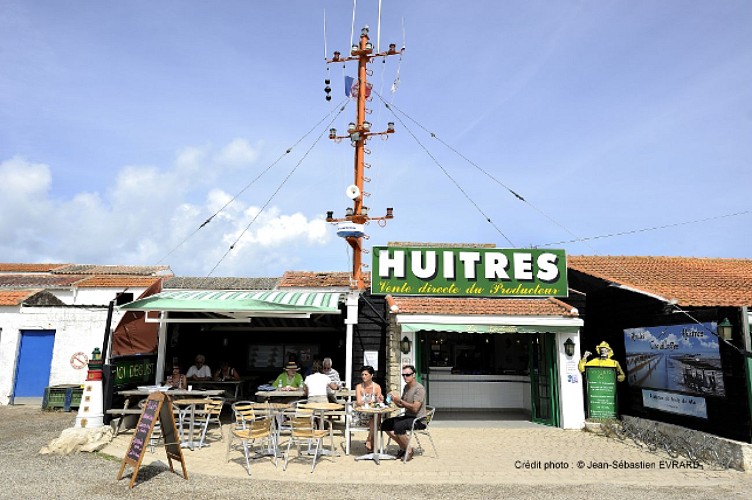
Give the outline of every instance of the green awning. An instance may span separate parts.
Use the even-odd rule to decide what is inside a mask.
[[[549,333],[566,333],[575,334],[579,332],[579,326],[559,325],[500,325],[478,324],[455,324],[433,323],[410,323],[406,324],[401,324],[402,332],[436,331],[443,332],[474,333]]]
[[[283,291],[197,291],[169,290],[122,305],[118,309],[129,311],[152,311],[241,314],[249,316],[258,315],[279,315],[304,313],[329,314],[336,314],[340,312],[339,303],[342,293],[336,292]]]

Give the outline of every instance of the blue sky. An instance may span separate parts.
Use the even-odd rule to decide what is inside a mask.
[[[372,138],[367,204],[375,216],[394,206],[395,219],[382,228],[370,223],[368,247],[398,241],[495,243],[500,247],[553,246],[572,254],[749,257],[747,235],[752,227],[749,188],[752,177],[752,4],[746,1],[478,1],[468,2],[383,0],[380,43],[407,47],[403,57],[372,63],[374,89],[397,108],[397,120],[377,97],[369,104],[374,130],[396,120],[397,132],[386,141]],[[169,264],[177,275],[278,276],[285,270],[346,271],[351,269],[349,247],[323,219],[328,209],[341,216],[350,202],[344,190],[352,181],[352,147],[327,140],[326,132],[344,97],[343,77],[356,74],[354,65],[325,67],[323,50],[347,53],[351,42],[352,1],[29,1],[0,0],[0,260],[8,262],[64,262],[114,264]],[[354,31],[367,23],[377,44],[377,1],[359,0]],[[352,101],[331,125],[343,132],[356,111]],[[673,227],[579,242],[571,240],[669,225]],[[199,231],[200,224],[250,184],[237,199]],[[332,79],[333,102],[324,101],[324,78]],[[515,199],[504,186],[522,195],[528,203]],[[389,91],[398,74],[397,92]]]

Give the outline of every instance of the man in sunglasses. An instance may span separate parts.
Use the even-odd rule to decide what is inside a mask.
[[[406,409],[403,415],[384,420],[381,426],[381,430],[386,432],[399,446],[400,450],[397,455],[397,460],[406,456],[406,461],[412,460],[414,452],[413,448],[407,449],[409,439],[405,433],[412,428],[414,420],[425,416],[425,387],[416,381],[416,368],[412,365],[405,365],[402,369],[402,376],[406,384],[401,397],[397,391],[393,391],[392,396],[395,406]],[[415,430],[425,429],[425,426],[421,420],[415,423]]]

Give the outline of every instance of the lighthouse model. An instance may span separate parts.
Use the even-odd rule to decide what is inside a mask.
[[[103,362],[100,349],[95,347],[88,365],[88,371],[75,424],[76,428],[95,428],[103,426],[103,398],[102,375],[102,368]]]

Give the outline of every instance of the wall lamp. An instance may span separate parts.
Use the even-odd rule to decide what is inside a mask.
[[[732,339],[733,326],[727,318],[723,318],[725,319],[717,325],[717,335],[724,340],[729,341]]]
[[[571,357],[574,355],[575,348],[575,344],[572,340],[571,338],[567,338],[567,339],[564,343],[564,349],[566,356]]]
[[[400,342],[400,350],[403,354],[407,354],[410,353],[411,349],[412,343],[409,338],[408,339],[405,335],[402,340]]]

